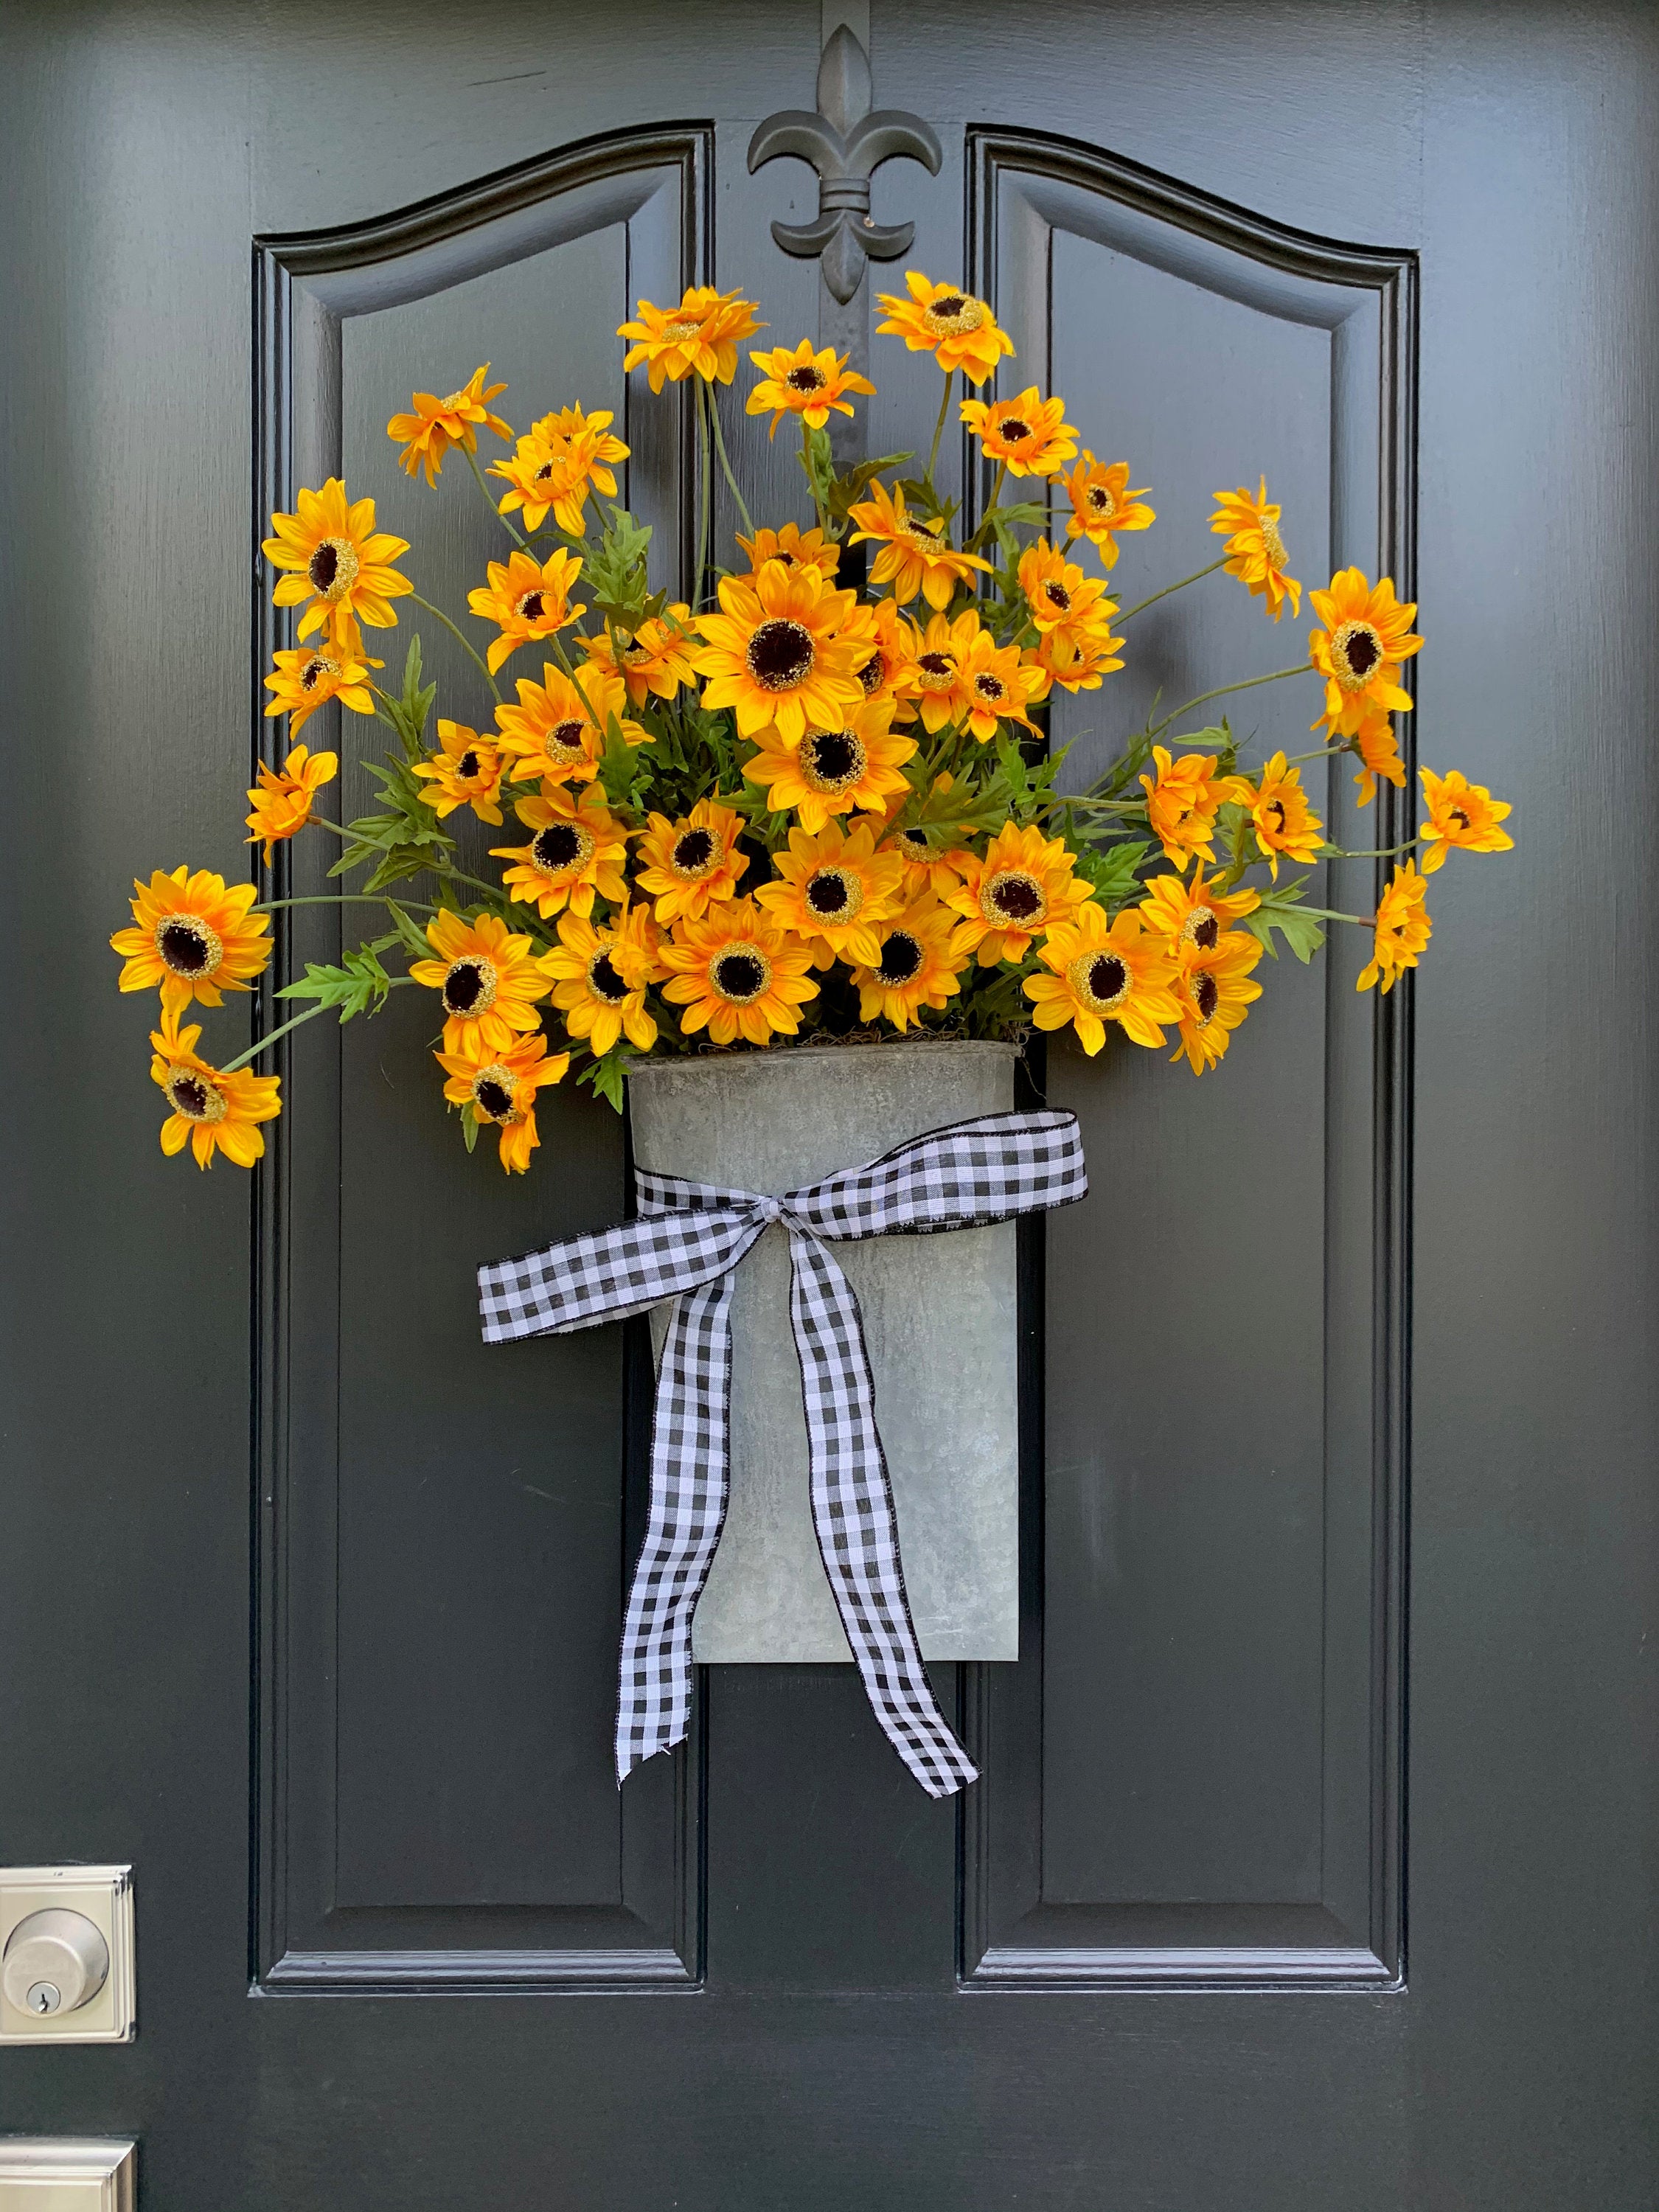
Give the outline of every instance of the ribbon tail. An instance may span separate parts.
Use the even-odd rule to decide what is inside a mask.
[[[648,1525],[630,1589],[621,1642],[615,1755],[618,1787],[635,1765],[683,1741],[688,1733],[693,1677],[692,1632],[694,1617],[720,1535],[726,1510],[729,1475],[730,1301],[734,1278],[729,1273],[678,1298],[665,1343],[653,1412]]]
[[[810,1449],[811,1509],[823,1565],[877,1722],[918,1783],[933,1797],[948,1796],[977,1778],[978,1772],[946,1724],[927,1680],[904,1588],[895,1505],[875,1415],[873,1387],[856,1294],[838,1263],[813,1235],[792,1224],[791,1316],[801,1370]]]

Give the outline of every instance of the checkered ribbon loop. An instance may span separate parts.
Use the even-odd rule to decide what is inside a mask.
[[[653,1434],[649,1523],[630,1592],[622,1638],[616,1753],[619,1784],[637,1763],[681,1741],[688,1731],[693,1674],[691,1624],[724,1524],[729,1480],[730,1302],[735,1268],[770,1224],[781,1224],[791,1240],[791,1319],[800,1367],[808,1435],[811,1511],[823,1565],[853,1656],[879,1725],[927,1794],[948,1796],[977,1776],[945,1723],[927,1682],[904,1588],[891,1486],[875,1415],[873,1386],[857,1297],[828,1244],[878,1236],[933,1233],[989,1224],[1081,1200],[1088,1184],[1075,1115],[1048,1109],[985,1116],[930,1132],[867,1164],[777,1198],[716,1188],[645,1170],[636,1174],[640,1214],[636,1220],[478,1270],[485,1341],[568,1333],[673,1302],[658,1380]]]

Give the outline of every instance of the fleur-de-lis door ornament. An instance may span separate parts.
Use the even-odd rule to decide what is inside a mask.
[[[747,164],[751,173],[769,161],[788,155],[808,161],[818,176],[819,203],[817,220],[807,223],[772,222],[772,235],[781,249],[799,258],[818,258],[821,272],[819,343],[848,356],[848,368],[867,376],[869,344],[867,262],[892,260],[906,253],[914,238],[914,223],[878,224],[871,215],[871,177],[877,167],[896,156],[915,159],[937,175],[943,155],[937,135],[921,118],[904,110],[872,110],[872,76],[866,47],[847,21],[840,22],[824,44],[817,81],[817,112],[781,110],[758,125],[750,144]],[[830,431],[838,467],[862,455],[865,417],[861,408],[852,420],[832,414]]]

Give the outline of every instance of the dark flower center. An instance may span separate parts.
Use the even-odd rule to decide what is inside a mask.
[[[610,1004],[620,1004],[629,996],[629,987],[616,969],[609,952],[601,951],[590,963],[587,972],[588,987],[592,994]]]
[[[913,859],[919,861],[931,860],[932,847],[927,834],[923,830],[913,827],[900,832],[898,842]]]
[[[862,744],[848,732],[820,732],[810,733],[804,738],[797,757],[802,779],[811,790],[823,796],[839,796],[859,781],[866,769],[866,756]]]
[[[1273,831],[1277,834],[1283,834],[1285,824],[1285,809],[1282,801],[1273,799],[1263,811],[1270,820]]]
[[[301,689],[308,693],[325,677],[338,673],[338,663],[331,658],[320,654],[313,655],[307,660],[301,672],[300,680]]]
[[[718,993],[730,1001],[741,1004],[754,1000],[765,988],[769,979],[767,966],[756,952],[745,950],[734,950],[720,954],[713,966],[710,976]]]
[[[586,725],[577,720],[567,720],[553,726],[549,732],[547,744],[549,751],[569,757],[580,755],[584,751],[583,740]]]
[[[1215,1013],[1220,996],[1218,986],[1213,975],[1206,970],[1199,972],[1191,981],[1191,994],[1200,1024],[1206,1024]]]
[[[884,677],[884,665],[882,654],[878,650],[858,672],[860,684],[866,698],[872,697],[881,688]]]
[[[1002,419],[998,428],[998,434],[1005,443],[1021,442],[1032,435],[1031,427],[1024,421],[1016,416],[1009,416]]]
[[[330,602],[337,602],[356,580],[361,565],[357,550],[349,539],[331,537],[319,542],[307,562],[307,575],[314,591]]]
[[[1193,908],[1182,927],[1182,935],[1187,940],[1206,951],[1213,949],[1218,940],[1220,927],[1218,915],[1212,909],[1202,906]]]
[[[933,691],[948,690],[956,679],[957,663],[954,656],[948,653],[935,650],[921,653],[916,664],[923,687]]]
[[[511,1111],[513,1104],[512,1094],[500,1081],[487,1074],[479,1078],[475,1084],[473,1094],[476,1103],[491,1120],[500,1121]]]
[[[477,777],[481,773],[478,754],[475,749],[468,748],[463,754],[457,764],[456,772],[460,778],[470,779]]]
[[[994,702],[1001,701],[1006,696],[1006,687],[1000,678],[988,671],[975,677],[974,688],[981,697]]]
[[[828,380],[815,366],[803,365],[791,369],[784,380],[791,389],[799,392],[811,393],[823,388]]]
[[[891,988],[901,987],[914,979],[922,966],[923,955],[920,942],[907,931],[895,931],[883,944],[880,963],[876,973],[878,982]]]
[[[1054,608],[1062,613],[1068,611],[1072,603],[1070,592],[1060,584],[1050,581],[1044,586],[1044,595]]]
[[[464,1018],[487,1011],[495,1003],[496,976],[493,964],[480,958],[466,958],[453,963],[446,975],[441,994],[447,1012]]]
[[[223,1119],[228,1103],[216,1088],[195,1073],[175,1069],[170,1076],[167,1086],[168,1096],[175,1111],[189,1121],[205,1122]]]
[[[1041,885],[1027,873],[1006,872],[993,878],[985,896],[993,911],[993,918],[1024,922],[1041,917],[1046,910],[1046,901]]]
[[[815,656],[811,634],[799,622],[775,617],[762,623],[750,640],[745,656],[749,670],[757,685],[768,691],[780,692],[797,688],[811,672]]]
[[[1128,970],[1121,958],[1115,955],[1106,954],[1095,957],[1089,965],[1087,981],[1089,992],[1100,1007],[1109,1007],[1119,1002],[1127,993],[1129,981]]]
[[[585,832],[568,822],[556,822],[541,829],[533,839],[531,850],[534,865],[544,872],[553,876],[565,872],[582,862],[591,847],[591,841]]]
[[[937,297],[923,313],[923,323],[938,335],[955,335],[966,333],[980,327],[984,320],[984,312],[976,300],[959,293],[945,293]]]
[[[1331,651],[1340,681],[1349,690],[1362,688],[1384,656],[1380,635],[1370,623],[1356,621],[1343,623],[1332,638]]]
[[[1461,808],[1455,807],[1449,811],[1449,819],[1461,830],[1468,830],[1471,825],[1471,819],[1468,814]]]
[[[830,869],[819,872],[808,880],[805,889],[805,902],[814,914],[830,917],[842,914],[849,906],[852,888],[847,877],[838,871]]]
[[[218,968],[223,951],[216,934],[200,921],[188,917],[173,916],[164,919],[155,933],[155,943],[164,963],[174,974],[185,978],[199,977]]]
[[[964,296],[956,294],[946,294],[936,298],[933,304],[933,312],[943,319],[955,319],[960,315],[965,302]]]
[[[720,848],[716,839],[708,829],[697,828],[685,832],[678,838],[672,850],[672,863],[676,872],[685,878],[697,879],[710,872],[720,859]]]
[[[538,588],[526,593],[516,602],[515,613],[526,621],[535,623],[543,619],[545,612],[544,593]]]
[[[1097,514],[1107,511],[1112,504],[1109,494],[1102,487],[1095,486],[1090,488],[1086,495],[1087,502]]]
[[[538,483],[545,482],[551,477],[555,471],[555,462],[550,459],[540,465],[534,473],[533,480]]]

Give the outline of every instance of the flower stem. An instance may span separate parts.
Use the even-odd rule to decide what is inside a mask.
[[[438,618],[458,640],[482,672],[497,704],[501,703],[501,696],[495,678],[483,659],[454,623],[444,611],[416,593],[411,593],[414,603]]]
[[[977,553],[991,527],[992,519],[999,506],[1002,489],[1008,472],[1008,464],[1006,459],[1000,462],[990,498],[977,528],[963,550],[970,553]]]
[[[698,434],[700,490],[698,545],[692,600],[694,611],[703,605],[710,533],[712,458],[702,379],[693,377],[694,407]]]
[[[934,473],[953,386],[954,371],[945,373],[944,391],[931,446],[926,476],[930,490],[934,489]]]
[[[257,1058],[270,1046],[293,1030],[331,1008],[320,1002],[307,1008],[256,1041],[242,1053],[216,1071],[221,1076],[236,1072]],[[413,982],[414,979],[407,975],[388,978],[390,988]]]
[[[484,479],[474,452],[466,449],[466,458],[471,471],[495,519],[521,549],[526,548],[527,541],[517,528],[500,509]]]
[[[385,905],[390,902],[381,896],[367,894],[343,894],[340,895],[311,895],[262,902],[250,908],[250,912],[273,912],[283,908],[323,904],[367,903]],[[427,902],[400,899],[397,902],[399,906],[429,912],[437,910]],[[335,828],[333,824],[319,823],[319,826]]]
[[[704,392],[705,402],[721,468],[738,508],[746,534],[752,538],[755,534],[755,527],[735,477],[726,449],[719,415],[714,387],[710,384]]]
[[[1158,601],[1202,579],[1224,566],[1227,556],[1224,555],[1213,562],[1188,576],[1162,588],[1112,619],[1117,622],[1125,622]]]
[[[1344,848],[1339,854],[1332,856],[1346,859],[1387,857],[1395,857],[1416,847],[1421,841],[1419,836],[1414,836],[1392,848],[1350,851]]]
[[[1266,675],[1219,687],[1190,699],[1154,727],[1148,734],[1149,740],[1155,739],[1176,720],[1180,719],[1199,705],[1230,694],[1301,674],[1314,672],[1310,663],[1304,662]]]

